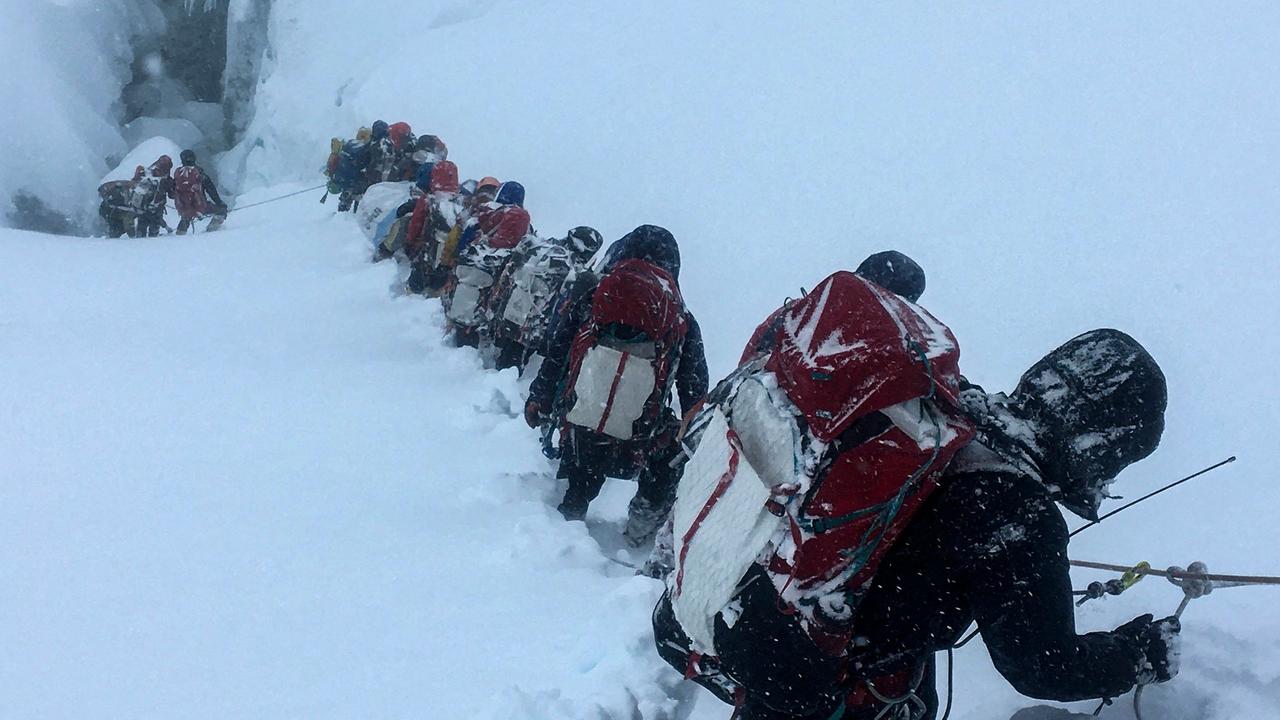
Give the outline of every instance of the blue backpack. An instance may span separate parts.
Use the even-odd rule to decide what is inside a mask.
[[[333,179],[340,189],[347,190],[353,188],[366,171],[370,160],[370,149],[368,143],[352,139],[345,142],[342,147],[339,157],[338,167],[334,174]]]

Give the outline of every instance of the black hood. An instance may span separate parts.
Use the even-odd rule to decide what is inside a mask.
[[[1099,329],[1078,336],[1046,355],[1023,375],[1009,400],[1036,431],[1036,442],[1043,479],[1068,509],[1093,521],[1108,486],[1125,467],[1150,455],[1157,447],[1164,428],[1164,414],[1167,404],[1167,388],[1164,374],[1149,353],[1133,338],[1119,330]]]
[[[680,254],[678,244],[670,232],[661,227],[653,225],[641,225],[611,245],[606,255],[604,270],[606,272],[619,262],[626,259],[635,259],[644,260],[664,269],[678,281],[680,268]]]

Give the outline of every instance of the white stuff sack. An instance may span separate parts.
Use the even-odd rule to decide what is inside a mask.
[[[740,582],[751,566],[787,536],[783,518],[767,508],[777,488],[788,485],[802,493],[807,484],[800,470],[797,428],[790,403],[769,387],[773,378],[767,375],[760,379],[750,378],[739,387],[731,403],[737,445],[730,440],[728,418],[718,406],[702,432],[698,447],[684,468],[673,511],[675,570],[668,578],[674,615],[699,652],[714,654],[714,619],[737,594]],[[736,469],[731,458],[737,453]]]
[[[514,323],[519,327],[524,327],[539,299],[521,282],[517,272],[516,282],[512,284],[511,295],[507,300],[507,305],[502,312],[502,319],[510,323]]]
[[[448,318],[458,323],[470,326],[477,322],[477,313],[483,291],[493,283],[493,277],[482,269],[460,264],[455,270],[456,284],[447,314]]]
[[[392,224],[396,220],[395,213],[398,208],[410,199],[410,190],[413,182],[398,182],[380,183],[370,186],[362,197],[356,213],[357,223],[373,246],[377,246],[386,238]]]
[[[641,416],[656,387],[655,371],[651,360],[638,355],[597,344],[589,349],[583,359],[573,387],[577,400],[565,419],[572,424],[591,429],[621,440],[630,440],[633,434],[633,425]]]
[[[675,570],[669,577],[672,588],[671,599],[675,618],[691,640],[693,649],[706,654],[716,654],[714,643],[715,618],[737,593],[738,584],[773,536],[781,521],[765,507],[771,497],[770,489],[761,481],[745,458],[739,457],[735,474],[726,480],[735,449],[728,437],[728,425],[722,410],[715,408],[713,417],[704,431],[698,448],[684,469],[673,511]]]

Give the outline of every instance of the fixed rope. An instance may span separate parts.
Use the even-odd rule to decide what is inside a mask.
[[[239,205],[228,210],[228,214],[240,210],[267,204],[275,202],[309,192],[328,187],[326,183],[314,187],[310,187],[273,198],[245,205]]]

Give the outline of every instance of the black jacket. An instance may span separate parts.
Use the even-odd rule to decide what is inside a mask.
[[[926,673],[919,694],[931,708],[925,719],[935,717],[938,703],[933,687],[933,653],[950,648],[975,619],[997,670],[1023,695],[1061,701],[1120,696],[1134,686],[1146,644],[1137,629],[1076,635],[1067,552],[1068,532],[1058,508],[1040,481],[1000,463],[983,447],[973,442],[947,471],[943,486],[927,501],[890,550],[856,611],[854,644],[849,653],[850,671],[870,679],[925,667]],[[723,674],[711,673],[695,679],[729,702],[731,686],[740,683],[746,688],[745,718],[828,718],[841,701],[840,665],[822,654],[791,617],[777,611],[777,596],[770,582],[762,576],[746,584],[739,598],[742,610],[732,629],[717,620],[716,643]],[[669,597],[664,596],[655,612],[654,627],[659,653],[680,671],[686,670],[688,641],[671,614]],[[849,709],[848,720],[874,717],[876,709]]]
[[[1068,559],[1068,529],[1050,494],[1039,480],[996,463],[964,462],[988,451],[974,442],[945,475],[945,485],[931,497],[891,549],[859,607],[855,626],[868,650],[855,658],[874,675],[879,670],[892,671],[920,663],[936,651],[951,647],[971,621],[976,621],[997,670],[1022,694],[1046,700],[1067,701],[1122,695],[1134,686],[1145,643],[1131,633],[1100,632],[1077,636]]]

